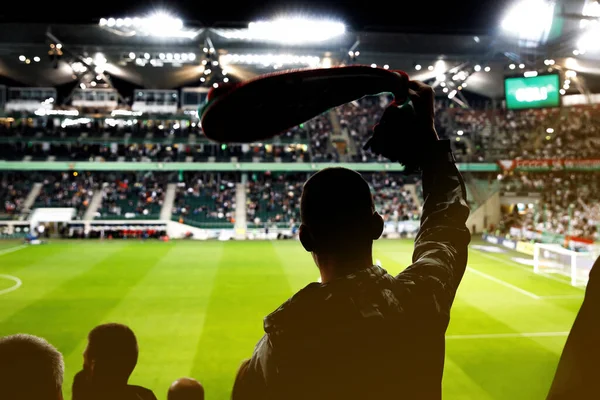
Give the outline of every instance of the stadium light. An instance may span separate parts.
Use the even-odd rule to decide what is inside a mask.
[[[445,87],[441,90],[445,93],[449,92],[448,91],[448,88],[446,87]]]
[[[509,69],[514,70],[516,68],[515,64],[510,64],[509,67]]]
[[[570,78],[575,78],[577,75],[576,71],[572,70],[567,70],[565,73],[565,77]]]
[[[479,65],[475,65],[474,67],[474,71],[478,72],[481,71],[481,66]]]
[[[219,57],[221,65],[239,64],[250,65],[261,65],[265,67],[273,66],[294,65],[299,66],[318,67],[321,62],[321,58],[317,56],[301,56],[286,54],[226,54]]]
[[[539,0],[520,0],[512,5],[506,13],[501,23],[501,28],[508,34],[516,37],[520,40],[520,44],[526,47],[537,47],[540,43],[545,43],[548,39],[552,25],[555,5],[553,1]]]
[[[20,61],[23,62],[27,59],[26,58],[24,55],[20,55],[19,58]]]
[[[167,38],[184,38],[193,39],[198,35],[199,31],[195,30],[185,29],[182,20],[163,11],[159,11],[145,17],[127,18],[101,18],[98,25],[103,28],[109,28],[113,31],[128,35],[134,35],[149,36]]]
[[[451,99],[455,97],[457,93],[457,90],[453,90],[448,94],[448,98]]]
[[[462,130],[458,130],[457,133],[458,136],[462,136],[464,133],[464,131]]]
[[[549,135],[550,134],[554,133],[554,129],[552,128],[547,128],[546,131]]]
[[[600,23],[596,22],[594,25],[590,25],[586,30],[578,39],[576,45],[578,50],[580,54],[584,54],[585,52],[590,51],[594,52],[600,50],[600,43],[597,38],[600,38]]]
[[[34,62],[39,62],[41,61],[40,57],[36,56],[33,58]]]
[[[373,63],[371,64],[371,68],[377,68],[377,64]]]
[[[519,63],[519,68],[522,69],[526,68],[525,67],[525,64],[521,63],[520,65]]]
[[[525,72],[524,73],[524,77],[535,77],[539,74],[538,73],[537,71],[527,71]]]
[[[420,64],[416,64],[415,66],[415,70],[419,71],[420,69],[421,71],[422,67]]]
[[[267,21],[260,21],[250,22],[247,30],[238,30],[234,31],[216,30],[218,34],[230,39],[237,39],[254,41],[275,42],[287,44],[300,44],[317,43],[326,41],[342,35],[346,32],[346,28],[344,24],[336,21],[321,19],[312,19],[301,17],[282,17]],[[358,56],[358,51],[353,55]]]
[[[388,64],[386,64],[382,67],[386,70],[388,70],[390,68]]]
[[[566,93],[565,89],[560,89],[559,92],[561,95],[565,95]]]
[[[492,67],[486,66],[484,69],[485,72],[490,72],[491,68]]]
[[[429,65],[428,68],[429,72],[430,71],[434,70],[434,66],[433,65]]]

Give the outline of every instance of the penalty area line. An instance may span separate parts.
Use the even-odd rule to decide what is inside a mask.
[[[511,284],[487,274],[480,271],[476,270],[471,267],[467,267],[467,270],[478,275],[494,282],[511,289],[534,299],[539,300],[541,297],[537,295]]]
[[[6,249],[0,250],[0,255],[8,254],[22,249],[27,247],[26,243],[18,246]]]
[[[565,331],[566,332],[541,332],[519,333],[507,333],[485,334],[477,334],[455,335],[446,335],[446,339],[454,340],[475,339],[484,339],[507,338],[515,338],[544,337],[559,337],[568,336],[569,332]]]

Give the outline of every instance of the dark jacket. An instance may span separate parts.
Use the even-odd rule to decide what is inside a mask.
[[[157,400],[153,392],[150,390],[140,386],[132,385],[109,386],[96,384],[89,376],[85,370],[81,370],[75,375],[72,388],[72,400]]]
[[[423,170],[423,190],[425,200],[419,233],[416,238],[412,264],[395,278],[376,265],[324,284],[311,283],[264,319],[265,334],[257,345],[250,361],[238,374],[234,388],[233,400],[258,399],[305,400],[328,399],[440,399],[445,348],[444,335],[449,322],[450,309],[466,267],[468,246],[470,235],[465,223],[469,214],[464,183],[454,163],[444,153]]]

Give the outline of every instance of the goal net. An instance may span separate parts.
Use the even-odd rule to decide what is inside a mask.
[[[589,273],[595,260],[593,254],[588,252],[578,252],[567,249],[559,245],[551,244],[544,244],[536,243],[534,247],[534,272],[545,274],[558,274],[563,275],[568,278],[571,284],[575,286],[581,286],[587,284]]]

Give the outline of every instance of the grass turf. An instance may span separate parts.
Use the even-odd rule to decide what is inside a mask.
[[[319,277],[310,257],[297,242],[156,242],[122,241],[88,242],[60,241],[41,246],[33,246],[12,251],[20,243],[0,241],[0,274],[16,276],[24,282],[19,289],[0,295],[0,335],[24,332],[45,337],[64,354],[66,364],[65,399],[70,399],[72,377],[81,367],[87,332],[97,324],[114,321],[129,324],[137,334],[140,348],[139,362],[130,382],[151,388],[160,400],[165,399],[168,385],[178,377],[193,376],[205,385],[208,399],[228,399],[239,361],[249,356],[262,333],[262,319],[296,291]],[[472,249],[467,272],[456,299],[448,332],[444,390],[444,399],[542,399],[548,389],[568,331],[581,304],[583,291],[559,279],[535,275],[531,269],[512,260],[516,252],[493,253]],[[412,242],[404,240],[376,241],[374,255],[390,273],[399,273],[411,260]],[[0,276],[0,292],[15,283]]]

